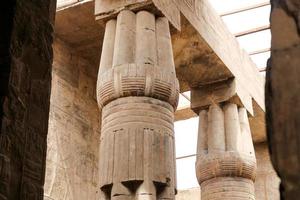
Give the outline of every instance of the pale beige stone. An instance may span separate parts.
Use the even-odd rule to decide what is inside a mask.
[[[115,41],[114,52],[113,63],[113,67],[123,64],[130,63],[134,63],[135,55],[134,57],[135,53],[136,33],[136,16],[133,12],[128,10],[124,10],[118,15],[117,20]]]
[[[234,77],[238,79],[237,96],[242,97],[242,102],[250,114],[254,114],[254,116],[250,116],[250,124],[252,129],[253,139],[257,142],[261,142],[266,141],[263,106],[263,97],[264,81],[253,63],[248,57],[245,52],[241,51],[234,41],[228,31],[224,32],[224,24],[220,24],[222,21],[218,15],[212,11],[209,1],[205,0],[195,1],[171,1],[176,3],[178,8],[186,18],[182,17],[182,31],[172,31],[172,39],[174,55],[177,67],[176,72],[180,82],[182,92],[189,90],[192,87],[205,86]],[[118,13],[124,9],[129,9],[137,12],[146,8],[150,10],[151,6],[145,6],[144,2],[150,2],[152,1],[130,0],[100,0],[96,1],[85,1],[65,9],[60,9],[57,13],[55,31],[58,37],[71,44],[75,52],[89,59],[98,65],[104,30],[103,22],[113,18]],[[155,5],[168,17],[166,10],[172,11],[172,5],[169,4],[170,0],[162,1],[155,0]],[[226,38],[231,37],[229,43],[226,43],[226,51],[221,47]],[[96,21],[93,11],[95,7],[102,8],[97,12]],[[211,50],[212,45],[218,46],[218,52]],[[195,115],[190,111],[185,115],[191,117]],[[253,106],[254,113],[250,112]],[[226,60],[221,56],[227,56]],[[102,20],[98,19],[101,14]],[[204,36],[202,32],[207,32]],[[230,63],[225,61],[230,59]],[[250,98],[255,101],[249,101]],[[172,22],[171,18],[167,18]],[[175,11],[170,14],[175,14]],[[191,24],[193,22],[194,28]],[[194,23],[196,21],[200,23]]]
[[[171,36],[169,28],[169,23],[167,19],[162,17],[161,17],[156,20],[156,31],[157,47],[158,61],[158,65],[168,69],[171,73],[175,74],[175,66],[173,57],[173,53],[171,40]]]
[[[169,61],[173,58],[171,48],[171,37],[166,37],[164,42],[170,45],[167,49],[160,49],[161,54],[169,56],[167,66],[162,66],[158,61],[157,28],[162,29],[158,32],[163,36],[170,35],[168,22],[160,18],[164,23],[157,27],[156,18],[152,13],[145,11],[140,11],[136,14],[128,10],[119,12],[117,19],[112,67],[108,67],[99,74],[97,84],[97,98],[99,106],[102,110],[102,122],[100,143],[99,184],[103,198],[117,200],[122,199],[139,200],[174,199],[176,186],[175,167],[174,127],[174,111],[177,107],[179,91],[178,79],[176,79],[174,62]],[[170,51],[165,54],[164,51]]]
[[[139,187],[136,192],[135,200],[156,200],[156,189],[153,182],[151,181],[144,181]]]
[[[254,190],[254,185],[253,181],[245,178],[235,177],[216,177],[218,178],[208,180],[202,183],[201,186],[201,199],[204,200],[230,200],[234,199],[239,200],[253,200],[255,199]]]
[[[175,165],[173,161],[174,157],[173,109],[171,105],[162,101],[147,97],[125,97],[113,101],[104,107],[102,113],[102,124],[100,148],[100,159],[102,157],[99,168],[100,174],[100,187],[104,187],[115,182],[129,182],[136,183],[145,180],[149,180],[164,184],[171,183],[174,187],[175,172],[174,169]],[[115,140],[109,140],[111,135]],[[113,174],[109,171],[113,168]],[[107,154],[110,159],[106,156]]]
[[[46,172],[44,190],[44,198],[50,200],[81,200],[83,199],[94,200],[98,199],[97,195],[99,190],[97,186],[98,180],[98,149],[100,126],[100,120],[98,106],[94,95],[96,88],[96,74],[87,72],[86,68],[91,67],[89,61],[71,53],[72,52],[68,46],[60,41],[55,40],[53,45],[54,51],[54,61],[52,75],[52,85],[49,122],[47,141],[47,145]]]
[[[257,167],[256,174],[257,174],[254,185],[255,189],[255,200],[280,200],[279,188],[280,180],[277,175],[271,163],[269,154],[268,149],[268,143],[259,143],[255,145],[255,150],[257,162]],[[200,186],[196,188],[191,188],[183,190],[179,190],[176,196],[176,200],[192,200],[197,199],[197,200],[201,199],[201,193]],[[243,107],[238,109],[244,109]]]
[[[155,16],[151,13],[145,11],[141,11],[136,14],[136,46],[135,63],[140,64],[153,65],[157,65],[157,51],[156,44],[155,23]]]
[[[204,154],[206,154],[208,151],[208,126],[207,111],[205,110],[201,110],[199,114],[199,124],[198,133],[197,150],[197,155]]]
[[[155,16],[149,12],[141,11],[136,14],[128,10],[124,10],[118,15],[115,35],[114,50],[105,48],[104,47],[103,51],[113,52],[113,62],[112,67],[108,66],[103,67],[100,63],[100,68],[97,86],[97,97],[100,109],[108,103],[120,97],[133,96],[146,96],[156,98],[170,103],[175,109],[178,103],[179,85],[175,72],[175,67],[174,63],[168,19],[161,17],[155,20]],[[111,47],[114,32],[112,33],[114,29],[113,22],[108,22],[107,26],[109,30],[105,31],[113,36],[107,36],[108,42],[103,42]],[[102,57],[101,62],[108,64],[110,58]],[[110,52],[108,56],[112,54]]]
[[[247,154],[251,156],[251,155],[255,155],[254,146],[252,140],[251,132],[248,118],[247,111],[245,108],[239,108],[239,117],[241,132],[241,139],[240,146],[241,144],[240,150],[241,148],[242,152]]]
[[[225,151],[226,147],[225,143],[225,139],[224,120],[224,114],[222,110],[219,105],[215,104],[214,104],[210,106],[208,114],[208,151],[211,152],[221,152]]]
[[[242,108],[238,109],[237,105],[232,103],[227,103],[223,106],[214,104],[209,107],[209,111],[201,111],[199,115],[200,121],[199,125],[198,148],[202,146],[205,147],[205,136],[203,140],[203,134],[206,128],[205,124],[206,115],[208,115],[207,129],[208,129],[208,153],[198,153],[196,163],[196,172],[199,183],[201,186],[201,200],[233,199],[233,198],[241,200],[251,199],[255,200],[254,187],[254,182],[256,175],[256,160],[253,149],[251,134],[246,109]]]
[[[232,103],[227,103],[224,108],[225,129],[226,131],[226,150],[229,151],[238,151],[238,145],[243,142],[240,137],[241,137],[241,132],[237,105]]]
[[[105,33],[103,41],[101,57],[100,65],[98,74],[100,75],[111,68],[113,63],[114,47],[115,42],[116,26],[116,20],[113,19],[113,20],[108,21],[106,24]]]
[[[114,200],[131,200],[132,195],[129,189],[126,187],[121,183],[115,183],[114,185],[113,183],[111,194],[111,198],[109,199]]]

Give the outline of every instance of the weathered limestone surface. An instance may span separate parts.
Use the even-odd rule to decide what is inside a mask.
[[[259,143],[255,145],[255,151],[257,163],[256,179],[254,184],[255,190],[255,200],[280,200],[279,191],[279,186],[280,180],[277,175],[272,165],[269,154],[268,149],[267,143]],[[185,190],[178,190],[178,194],[176,196],[176,200],[186,200],[201,199],[200,195],[201,193],[200,188],[193,188]]]
[[[46,141],[48,129],[48,122],[50,98],[52,55],[52,36],[55,10],[56,4],[56,0],[32,0],[26,1],[19,0],[6,2],[1,7],[0,66],[0,91],[1,97],[0,121],[1,125],[0,138],[0,200],[16,200],[20,199],[29,200],[33,199],[38,200],[43,198],[43,189],[45,168],[46,152]]]
[[[236,104],[227,102],[223,105],[212,104],[209,109],[200,111],[199,116],[199,131],[197,149],[196,174],[201,187],[201,200],[222,199],[230,199],[234,198],[241,199],[255,199],[254,190],[254,182],[256,175],[256,161],[249,123],[246,108],[239,108]]]
[[[255,151],[257,162],[257,168],[255,184],[255,192],[256,200],[279,200],[280,198],[279,188],[280,180],[277,175],[272,165],[268,149],[268,144],[266,143],[260,143],[255,145]]]
[[[54,57],[52,77],[52,88],[50,109],[48,142],[44,199],[49,200],[80,200],[84,199],[91,200],[97,200],[97,196],[98,190],[97,186],[98,180],[98,149],[100,134],[100,114],[96,100],[96,90],[97,68],[92,68],[88,61],[73,53],[71,48],[57,38],[54,43]]]
[[[100,145],[99,176],[99,186],[101,190],[101,199],[124,200],[134,199],[139,200],[154,199],[174,199],[176,186],[175,171],[174,126],[173,128],[174,112],[177,106],[179,91],[179,84],[176,78],[168,19],[161,17],[156,18],[154,14],[147,11],[140,11],[136,13],[128,10],[123,10],[118,14],[117,19],[112,19],[106,23],[106,27],[97,84],[97,97],[99,106],[102,110],[102,121]]]
[[[244,83],[238,85],[239,94],[246,93],[243,97],[246,109],[254,111],[254,116],[250,118],[250,126],[253,127],[252,133],[256,142],[266,141],[263,106],[264,100],[264,80],[260,75],[254,64],[246,53],[240,49],[238,43],[215,12],[211,12],[212,8],[207,0],[187,1],[189,0],[179,0],[175,2],[183,5],[182,16],[189,16],[193,14],[193,19],[187,19],[181,16],[181,31],[177,31],[173,28],[171,32],[172,43],[177,77],[179,80],[181,92],[189,90],[193,87],[203,86],[215,82],[227,80],[228,78],[239,77],[239,81]],[[165,14],[171,21],[178,21],[178,10],[174,9],[174,4],[175,0],[154,1],[148,0],[115,0],[111,4],[109,0],[99,0],[95,1],[86,0],[57,12],[56,32],[62,39],[71,45],[74,50],[90,60],[94,64],[98,65],[101,52],[102,42],[104,35],[105,25],[102,20],[95,20],[94,12],[94,2],[96,7],[96,15],[100,18],[110,19],[115,17],[117,13],[125,7],[129,9],[138,10],[146,9],[154,12],[160,15]],[[196,115],[190,110],[186,109],[187,112],[180,112],[176,120]],[[249,82],[253,82],[252,87],[246,85]],[[102,1],[101,7],[96,3]],[[227,44],[219,45],[225,41]],[[226,50],[221,49],[226,45]],[[201,32],[207,32],[204,36]],[[103,11],[103,15],[98,15]],[[197,30],[201,27],[201,31]],[[157,7],[154,7],[153,2]]]
[[[97,88],[97,96],[100,108],[112,101],[120,97],[133,96],[144,96],[156,98],[170,103],[175,108],[177,107],[179,90],[179,84],[176,78],[174,62],[172,58],[172,48],[168,21],[164,18],[159,18],[155,20],[155,16],[148,12],[142,11],[136,14],[129,11],[123,11],[118,16],[117,22],[114,20],[109,21],[106,26],[106,31],[100,64]]]
[[[268,136],[272,161],[275,169],[281,178],[281,194],[283,199],[298,199],[300,195],[300,155],[299,146],[300,137],[299,133],[300,125],[300,75],[300,55],[300,39],[299,32],[300,28],[299,19],[300,8],[299,1],[295,0],[272,0],[271,24],[272,41],[271,50],[271,58],[267,72],[266,95],[267,121]]]
[[[176,196],[176,200],[201,200],[201,192],[200,187],[196,188],[193,188],[185,190],[178,190],[178,192]]]

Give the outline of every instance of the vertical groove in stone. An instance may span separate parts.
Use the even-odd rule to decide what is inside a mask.
[[[208,120],[208,151],[211,152],[225,151],[225,139],[224,120],[224,115],[222,110],[219,105],[214,104],[209,107]]]
[[[123,10],[125,11],[121,11],[117,18],[116,32],[114,50],[113,63],[113,67],[123,64],[135,63],[134,62],[135,58],[135,54],[136,26],[136,16],[133,12],[128,10]]]
[[[143,156],[144,164],[144,177],[142,177],[146,180],[152,179],[153,177],[152,169],[153,165],[152,160],[152,155],[153,135],[153,131],[148,129],[145,129],[144,132],[144,158]]]
[[[213,104],[209,108],[209,112],[202,110],[199,114],[199,131],[197,148],[196,173],[198,181],[201,186],[201,200],[216,200],[237,199],[242,200],[255,199],[254,184],[256,173],[256,161],[246,109],[242,108],[238,109],[238,105],[228,102],[222,108],[218,105]],[[208,153],[203,153],[207,147],[206,141],[208,144]],[[207,137],[205,134],[208,128]],[[208,120],[205,118],[208,114]]]
[[[136,18],[136,51],[135,60],[137,64],[142,64],[157,65],[157,54],[156,47],[155,26],[155,16],[151,13],[145,11],[141,11],[137,13]]]
[[[102,49],[100,65],[99,70],[99,75],[103,74],[105,72],[112,67],[113,61],[114,47],[115,43],[116,25],[116,20],[111,20],[106,23],[106,24],[104,37]]]
[[[179,87],[175,72],[169,26],[168,21],[164,18],[159,18],[158,23],[152,13],[145,11],[141,11],[136,14],[128,10],[123,10],[118,15],[117,20],[108,21],[105,33],[105,40],[102,55],[97,85],[97,98],[99,106],[102,110],[102,117],[100,157],[99,170],[101,174],[99,184],[102,191],[110,200],[139,200],[174,199],[176,186],[175,167],[174,126],[173,128],[174,112],[177,105]]]
[[[208,132],[207,134],[208,129],[207,112],[206,110],[201,110],[199,114],[199,124],[198,133],[197,150],[197,155],[204,154],[206,154],[208,151],[207,141],[208,139]]]
[[[224,118],[225,122],[226,138],[226,150],[229,151],[238,151],[239,148],[238,147],[239,142],[243,142],[243,141],[239,139],[241,134],[240,131],[239,117],[237,105],[232,103],[227,103],[224,107]]]
[[[120,183],[114,183],[112,188],[111,195],[111,200],[132,200],[132,195],[129,189],[123,185],[123,184],[119,182]]]
[[[246,154],[250,154],[251,156],[255,156],[254,146],[252,140],[251,132],[248,118],[247,114],[247,110],[244,108],[239,108],[239,114],[240,126],[241,130],[242,140],[245,141],[244,147],[242,148],[243,150]]]
[[[146,180],[144,180],[144,181],[138,188],[136,192],[135,200],[156,200],[156,189],[152,181]]]
[[[169,71],[175,74],[175,66],[173,56],[173,52],[170,32],[168,19],[164,17],[161,17],[156,20],[156,33],[157,45],[158,65],[164,68],[169,68]]]

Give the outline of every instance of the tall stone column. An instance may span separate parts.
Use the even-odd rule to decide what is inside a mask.
[[[123,200],[138,200],[175,199],[175,159],[173,117],[178,102],[179,88],[178,80],[176,78],[168,19],[161,17],[157,17],[146,11],[133,12],[128,10],[123,10],[118,14],[117,19],[112,19],[106,23],[106,27],[97,85],[97,97],[99,106],[102,110],[102,124],[100,144],[99,169],[100,174],[99,181],[102,199]]]
[[[256,168],[256,161],[246,109],[230,102],[226,102],[221,104],[211,104],[208,109],[201,110],[199,114],[199,130],[197,151],[196,172],[198,180],[201,186],[201,200],[230,200],[234,199],[243,200],[255,199],[254,190],[254,183]]]

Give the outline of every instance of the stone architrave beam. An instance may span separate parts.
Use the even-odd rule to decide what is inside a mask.
[[[249,98],[254,100],[263,111],[264,109],[264,82],[263,77],[259,75],[259,72],[255,65],[245,51],[241,49],[236,39],[229,31],[226,26],[207,0],[196,0],[192,1],[184,0],[173,0],[182,13],[187,19],[192,26],[196,29],[199,35],[199,40],[204,41],[214,52],[235,78],[237,83],[236,86],[237,93],[245,107],[253,115],[253,109],[251,103],[249,106]],[[201,77],[199,77],[199,85],[206,85],[211,83],[201,83]],[[222,71],[217,71],[214,73],[222,73]],[[192,85],[197,87],[197,82]],[[215,80],[216,83],[219,80]]]
[[[115,16],[120,10],[125,9],[137,10],[146,9],[159,15],[165,15],[169,20],[177,29],[181,29],[181,32],[173,31],[172,36],[173,49],[177,75],[179,79],[181,91],[192,90],[199,88],[209,87],[210,84],[223,81],[234,78],[235,82],[235,94],[241,105],[251,114],[250,123],[253,134],[256,141],[263,141],[266,139],[264,118],[264,78],[260,75],[258,70],[246,52],[241,49],[236,39],[229,31],[219,16],[213,9],[207,0],[169,0],[164,2],[155,0],[151,1],[147,0],[134,0],[128,1],[120,0],[112,2],[108,0],[96,0],[95,14],[97,20],[101,22]],[[180,12],[184,16],[180,25]],[[187,114],[180,113],[186,118]],[[254,135],[259,132],[259,136]]]
[[[235,104],[241,107],[244,107],[245,103],[252,107],[252,100],[250,97],[247,102],[241,102],[241,95],[248,95],[243,93],[242,92],[238,93],[237,82],[235,78],[230,79],[226,80],[196,88],[192,88],[191,93],[191,109],[196,113],[204,109],[207,109],[210,105],[215,104],[221,104],[226,102],[230,102]],[[265,139],[264,115],[258,116],[249,119],[253,140],[256,142],[264,141]],[[257,106],[254,107],[257,108]]]

